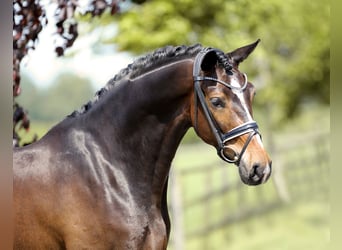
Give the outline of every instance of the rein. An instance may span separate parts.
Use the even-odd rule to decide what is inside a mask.
[[[242,157],[250,142],[254,135],[259,134],[258,127],[257,123],[254,121],[250,121],[242,124],[232,129],[226,133],[222,133],[222,132],[212,114],[209,109],[208,105],[206,103],[205,97],[201,87],[201,82],[206,80],[213,81],[217,82],[225,86],[230,89],[236,89],[234,90],[244,91],[247,85],[247,77],[244,73],[245,82],[243,86],[239,88],[232,85],[221,80],[212,77],[200,76],[201,66],[203,60],[208,53],[215,53],[220,50],[209,48],[205,48],[198,53],[195,59],[193,70],[194,85],[195,103],[195,124],[194,128],[198,133],[198,101],[199,101],[204,112],[204,114],[215,137],[217,142],[217,154],[225,161],[229,163],[239,164]],[[250,134],[239,154],[230,147],[224,144],[229,141],[248,133]],[[226,155],[225,150],[230,149],[234,156]]]

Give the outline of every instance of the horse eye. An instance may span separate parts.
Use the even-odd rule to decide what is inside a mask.
[[[215,98],[211,98],[210,101],[212,105],[216,108],[224,108],[225,106],[225,104],[223,100],[217,97],[213,97]]]

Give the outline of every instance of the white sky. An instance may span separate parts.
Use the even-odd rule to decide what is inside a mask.
[[[108,80],[114,76],[120,70],[133,61],[133,57],[128,53],[117,53],[114,46],[109,46],[105,53],[101,54],[101,55],[93,53],[90,48],[92,44],[95,44],[99,36],[106,32],[115,33],[115,27],[111,30],[97,30],[84,36],[79,36],[72,47],[67,49],[64,54],[67,54],[76,51],[75,55],[71,58],[57,57],[54,50],[53,33],[55,32],[53,15],[55,10],[51,7],[46,9],[49,22],[39,35],[39,39],[35,50],[31,50],[28,55],[23,60],[21,64],[21,72],[29,76],[37,87],[47,87],[52,83],[55,77],[61,74],[61,72],[69,71],[84,78],[91,80],[92,84],[96,90],[99,89],[106,84]],[[80,24],[78,29],[81,29]]]

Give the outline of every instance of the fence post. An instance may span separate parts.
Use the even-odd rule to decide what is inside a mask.
[[[270,116],[266,116],[267,136],[267,147],[270,153],[274,166],[272,169],[273,182],[275,186],[275,188],[279,197],[283,202],[288,203],[291,201],[290,195],[288,191],[287,185],[284,174],[284,167],[280,158],[277,151],[274,140],[272,130],[272,122],[270,118]],[[266,106],[268,112],[266,113],[270,114],[272,108],[270,104]]]
[[[170,171],[170,176],[171,200],[171,209],[172,215],[173,221],[172,219],[173,245],[175,250],[183,250],[184,248],[184,242],[183,221],[183,213],[182,202],[181,189],[179,181],[178,175],[174,169],[173,167]]]
[[[286,203],[289,203],[291,200],[288,190],[284,175],[283,171],[284,169],[282,162],[279,160],[279,156],[278,158],[276,158],[276,154],[274,154],[275,162],[277,162],[277,166],[273,173],[274,184],[277,192],[281,200]]]

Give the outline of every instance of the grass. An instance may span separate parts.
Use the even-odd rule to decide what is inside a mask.
[[[48,122],[31,120],[31,123],[29,131],[27,132],[23,130],[19,130],[19,133],[18,133],[21,139],[21,144],[32,141],[32,140],[36,134],[37,135],[39,140],[43,135],[45,135],[48,130],[57,123],[52,122]]]
[[[297,204],[294,206],[282,208],[275,210],[271,213],[256,217],[244,222],[235,224],[220,231],[214,233],[208,237],[208,241],[209,249],[252,250],[302,250],[327,249],[328,243],[330,238],[328,221],[326,220],[327,214],[326,206],[322,203],[316,202],[312,202],[308,204]],[[200,249],[195,246],[193,247],[190,246],[186,249]]]

